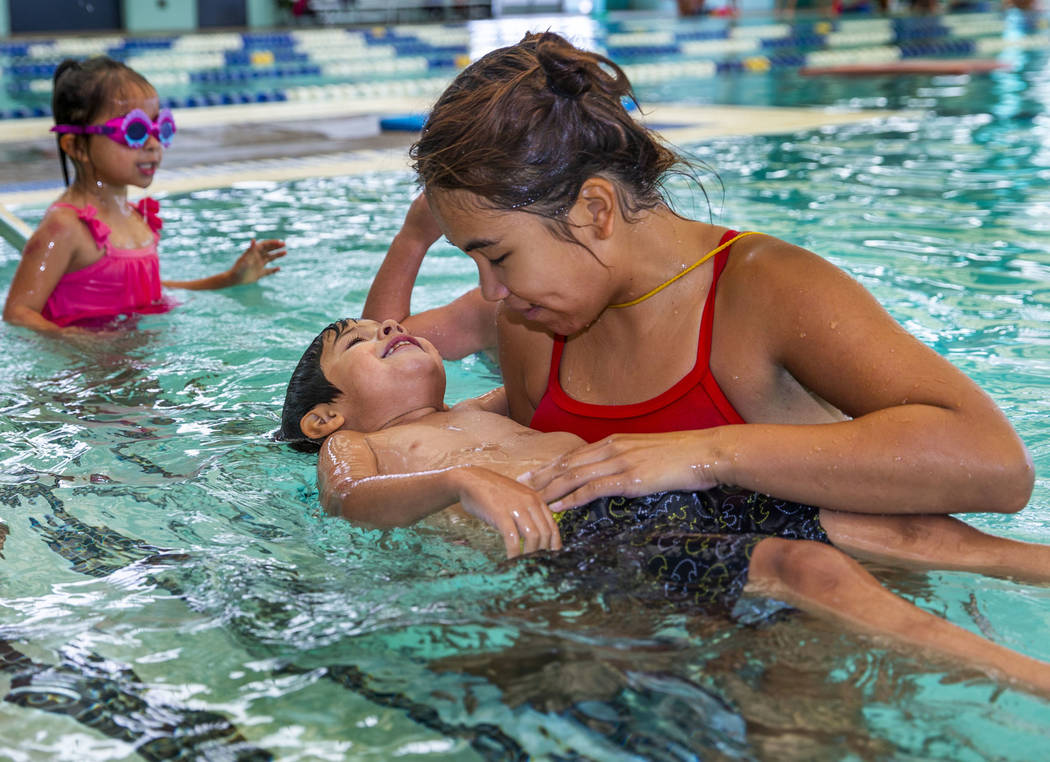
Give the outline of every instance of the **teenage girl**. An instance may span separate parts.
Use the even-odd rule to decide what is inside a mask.
[[[251,283],[280,269],[268,265],[285,254],[282,240],[254,241],[227,272],[196,280],[175,282],[160,279],[157,249],[162,224],[155,199],[146,197],[133,206],[127,199],[127,186],[148,187],[176,130],[170,110],[160,108],[157,92],[144,77],[121,63],[100,56],[81,63],[66,59],[55,69],[52,108],[66,190],[50,208],[25,246],[4,306],[3,320],[43,331],[73,331],[104,325],[121,315],[167,311],[173,305],[163,296],[161,286],[201,290]],[[67,158],[74,166],[74,179],[70,185]]]
[[[612,62],[548,32],[492,52],[465,69],[439,98],[412,153],[437,229],[476,261],[482,296],[496,303],[500,361],[511,418],[541,431],[571,431],[591,442],[524,477],[559,512],[603,496],[646,494],[730,484],[821,508],[820,521],[837,546],[863,557],[952,569],[971,561],[987,571],[1041,579],[1050,565],[1048,548],[991,537],[944,514],[960,512],[1016,512],[1027,503],[1034,485],[1033,462],[996,404],[955,367],[903,330],[859,284],[819,256],[769,236],[686,219],[671,211],[660,186],[670,172],[691,172],[687,163],[629,115],[621,101],[633,94],[624,73]],[[369,298],[365,316],[398,318],[413,262],[430,232],[417,206]],[[455,320],[462,325],[485,325],[485,316]],[[409,321],[412,332],[428,334],[418,321]]]

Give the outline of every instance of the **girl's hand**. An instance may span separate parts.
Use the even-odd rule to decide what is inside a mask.
[[[279,271],[280,267],[269,267],[271,262],[286,255],[285,243],[279,240],[271,239],[260,241],[252,240],[250,246],[237,260],[229,272],[230,285],[238,285],[256,282],[261,278],[271,275]]]
[[[542,467],[522,475],[518,480],[536,490],[544,501],[550,502],[550,511],[559,512],[585,504],[599,497],[612,496],[636,497],[671,490],[704,490],[720,484],[716,474],[718,462],[713,450],[710,432],[685,431],[654,434],[615,434],[595,443],[582,446]]]
[[[495,528],[503,537],[508,558],[545,549],[561,550],[560,534],[550,509],[535,491],[513,480],[487,470],[470,468],[464,471],[459,490],[460,503],[468,513]]]

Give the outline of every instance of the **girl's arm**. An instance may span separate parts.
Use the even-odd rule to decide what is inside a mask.
[[[740,321],[749,335],[768,337],[762,353],[773,373],[785,374],[850,417],[848,421],[812,426],[783,425],[783,419],[740,411],[753,425],[723,432],[731,461],[725,480],[744,479],[781,498],[801,493],[812,504],[870,513],[1016,512],[1027,504],[1034,484],[1034,465],[1022,442],[996,403],[959,369],[899,325],[866,289],[843,271],[809,251],[772,239],[739,261],[726,291],[733,320]]]
[[[376,320],[393,319],[402,321],[411,314],[411,293],[422,262],[429,248],[442,235],[431,213],[425,196],[421,193],[411,204],[400,229],[394,237],[367,295],[362,317]]]
[[[472,466],[454,466],[449,468],[398,474],[380,474],[376,457],[365,435],[356,432],[340,431],[328,438],[322,447],[318,462],[318,480],[322,503],[329,514],[381,528],[410,525],[427,516],[459,502],[467,512],[495,528],[503,537],[508,557],[541,549],[560,549],[560,538],[551,513],[535,491],[488,469]]]
[[[89,254],[98,251],[86,229],[71,210],[59,208],[49,210],[38,228],[28,240],[11,283],[3,311],[3,319],[8,322],[45,332],[67,332],[79,330],[74,328],[64,328],[44,318],[41,311],[61,278],[67,271],[79,252]]]
[[[505,387],[500,386],[476,398],[475,401],[482,410],[500,415],[507,416],[509,415],[508,401]]]
[[[476,397],[464,400],[455,405],[456,408],[463,408],[476,409],[507,417],[509,414],[507,397],[505,387],[500,386]]]
[[[669,489],[704,489],[716,483],[731,484],[822,507],[864,513],[1015,512],[1027,504],[1035,479],[1030,456],[1000,409],[972,380],[897,324],[864,288],[836,267],[811,253],[769,238],[770,242],[733,256],[718,286],[712,368],[734,406],[749,423],[706,430],[639,435],[614,435],[534,472],[530,482],[548,500],[569,495],[565,503],[551,505],[554,510],[581,504],[599,495],[638,494]],[[849,420],[830,423],[794,423],[775,397],[786,380],[815,394],[849,416]]]
[[[430,212],[425,196],[419,195],[411,205],[401,229],[394,238],[369,290],[362,316],[369,319],[382,320],[392,318],[399,321],[413,335],[427,338],[446,359],[453,360],[496,346],[496,305],[485,301],[476,287],[446,305],[416,314],[411,314],[411,294],[422,261],[429,248],[440,237],[440,231]]]
[[[251,244],[230,269],[221,273],[204,278],[186,281],[163,281],[163,286],[191,290],[215,290],[255,282],[262,278],[278,272],[280,268],[269,266],[273,261],[286,255],[285,243],[281,240],[269,239],[258,241],[252,239]]]
[[[496,303],[484,301],[479,288],[475,287],[448,304],[404,318],[401,323],[410,334],[428,339],[445,359],[454,360],[479,352],[496,348]]]

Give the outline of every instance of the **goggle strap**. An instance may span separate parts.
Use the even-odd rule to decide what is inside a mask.
[[[110,136],[118,132],[123,136],[120,141],[133,148],[138,148],[144,145],[149,135],[154,135],[165,148],[169,146],[176,131],[174,119],[170,109],[161,109],[155,122],[149,119],[148,115],[140,109],[134,109],[123,117],[118,117],[102,125],[56,125],[50,128],[50,132],[80,134],[99,134]],[[145,133],[142,138],[134,139],[128,137],[128,128],[136,122],[145,126]],[[171,127],[166,132],[163,127]]]
[[[60,133],[81,134],[109,134],[113,132],[114,128],[107,125],[56,125],[50,128],[50,132]]]

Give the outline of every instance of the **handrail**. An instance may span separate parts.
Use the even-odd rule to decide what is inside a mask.
[[[0,236],[19,251],[23,249],[28,239],[32,234],[32,229],[23,221],[8,210],[4,205],[0,203]]]

